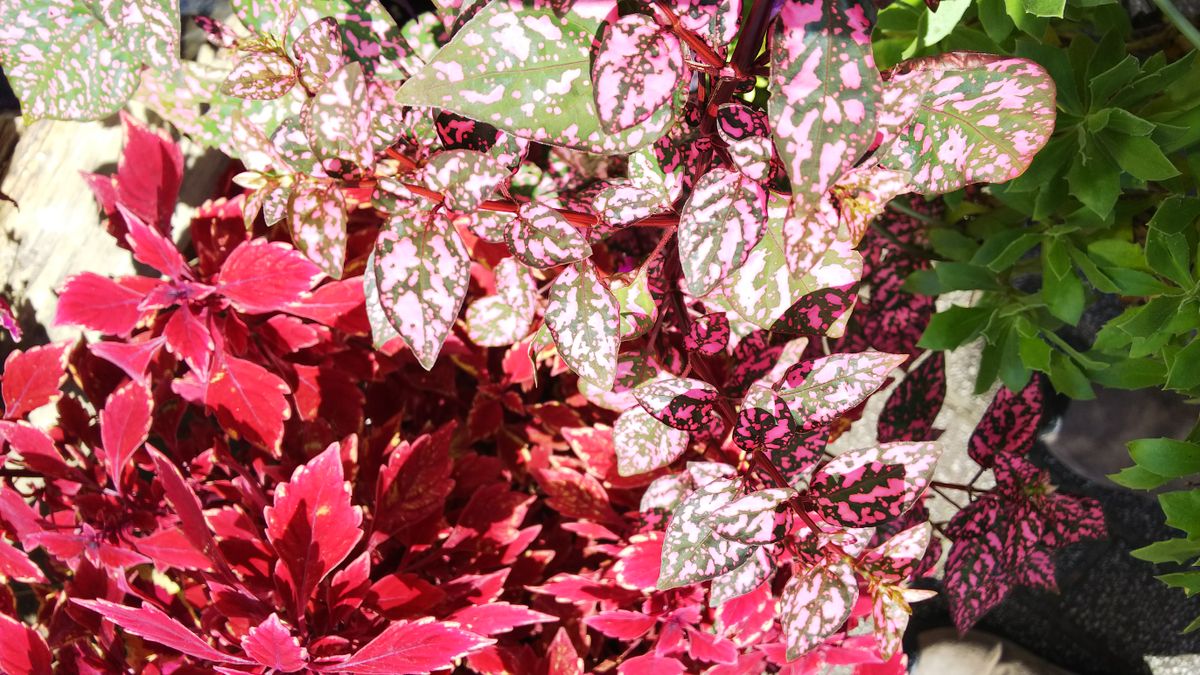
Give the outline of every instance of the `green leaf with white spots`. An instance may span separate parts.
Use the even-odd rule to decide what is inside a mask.
[[[604,154],[624,154],[653,143],[669,129],[676,116],[675,104],[662,106],[650,118],[614,135],[605,132],[597,114],[591,79],[591,44],[607,8],[580,2],[560,17],[550,6],[515,0],[498,0],[479,11],[427,65],[398,89],[395,102],[400,105],[441,108],[489,124],[512,134],[540,142]]]
[[[620,309],[620,333],[622,340],[632,339],[646,333],[652,326],[658,314],[658,308],[649,290],[647,268],[643,267],[630,278],[617,278],[612,280],[610,286],[618,302]]]
[[[521,204],[516,218],[505,232],[505,240],[510,250],[518,260],[531,267],[547,268],[581,260],[591,255],[591,247],[578,230],[555,209],[541,202],[534,201]]]
[[[762,237],[765,228],[767,196],[761,186],[740,173],[717,168],[704,175],[696,184],[691,197],[683,209],[678,228],[678,250],[688,292],[694,296],[704,296],[732,271],[740,266]]]
[[[559,356],[582,379],[604,390],[611,390],[615,379],[619,344],[619,307],[615,297],[590,261],[585,260],[565,268],[555,280],[549,292],[549,301],[545,314],[545,323],[553,337]]]
[[[752,556],[757,547],[745,545],[717,536],[710,526],[709,519],[719,510],[734,500],[737,495],[737,481],[718,479],[699,487],[676,508],[669,523],[664,539],[658,588],[662,590],[684,586],[714,578],[740,566]]]
[[[341,278],[346,254],[348,217],[345,200],[339,187],[334,184],[303,181],[293,188],[288,204],[288,221],[293,242],[304,255],[321,267],[322,272],[336,279]]]
[[[631,476],[649,472],[668,465],[686,451],[689,438],[688,432],[670,427],[656,419],[640,406],[636,405],[621,414],[614,426],[614,447],[618,462],[618,473],[623,476]]]
[[[535,315],[537,297],[534,282],[527,269],[512,258],[506,258],[498,263],[494,271],[496,294],[476,300],[467,308],[466,319],[468,334],[472,341],[481,346],[493,347],[510,345],[525,337],[528,333]]]
[[[508,172],[489,155],[473,150],[458,149],[440,153],[434,156],[424,169],[426,186],[443,194],[447,208],[464,213],[476,210],[492,193]]]

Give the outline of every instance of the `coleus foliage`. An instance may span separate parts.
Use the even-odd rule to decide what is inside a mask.
[[[945,377],[932,357],[913,367],[895,407],[925,426],[881,422],[879,445],[831,456],[826,448],[912,355],[924,311],[903,313],[898,256],[884,254],[868,227],[896,194],[944,192],[978,180],[1005,180],[1022,172],[1053,127],[1053,86],[1043,69],[1020,59],[954,54],[878,72],[865,45],[871,5],[754,1],[741,20],[737,2],[658,4],[620,15],[614,2],[441,3],[438,13],[397,28],[373,3],[356,14],[342,3],[234,2],[241,29],[203,21],[211,40],[236,57],[212,102],[234,98],[219,142],[244,164],[229,198],[206,204],[192,221],[189,248],[177,249],[166,223],[178,185],[178,150],[129,121],[130,145],[153,149],[154,163],[123,162],[116,178],[91,180],[118,242],[158,276],[76,276],[63,290],[57,319],[104,335],[88,345],[63,343],[14,353],[5,370],[3,435],[20,467],[44,477],[36,512],[14,486],[0,492],[7,575],[41,589],[40,620],[59,627],[47,643],[18,623],[2,625],[37,660],[100,670],[145,662],[123,634],[166,648],[163,660],[235,671],[428,672],[464,660],[476,672],[579,672],[601,666],[621,672],[803,672],[832,661],[897,672],[905,667],[898,646],[929,536],[922,501],[940,451],[932,425],[943,387],[914,379]],[[764,111],[736,95],[753,84],[762,46],[769,58],[771,102]],[[53,403],[59,415],[48,430],[27,422],[28,412]],[[206,121],[173,108],[166,117],[207,133]],[[870,313],[854,312],[859,281],[871,286]],[[75,392],[61,396],[68,361]],[[613,650],[597,634],[632,644]]]

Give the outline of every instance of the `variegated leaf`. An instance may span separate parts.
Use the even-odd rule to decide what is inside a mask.
[[[288,221],[292,238],[298,249],[319,266],[324,273],[335,279],[341,279],[346,252],[348,236],[347,231],[348,217],[345,201],[340,188],[334,183],[320,183],[312,181],[302,181],[293,188],[288,204]]]
[[[665,203],[661,194],[630,185],[614,185],[605,188],[598,193],[594,202],[594,207],[604,220],[611,225],[618,226],[628,225],[649,216],[669,210],[669,203]]]
[[[663,546],[661,572],[657,587],[662,590],[683,586],[714,578],[742,565],[753,554],[756,547],[745,545],[716,536],[708,523],[710,516],[736,498],[737,485],[734,481],[719,479],[700,487],[681,503],[674,512],[666,532]]]
[[[733,501],[715,512],[711,520],[714,531],[721,536],[741,543],[762,545],[772,543],[778,539],[777,525],[777,509],[795,495],[796,491],[790,488],[770,488],[753,492]]]
[[[670,464],[686,451],[689,438],[688,432],[673,428],[659,421],[638,405],[623,412],[614,425],[614,447],[618,461],[618,473],[623,476],[630,476],[648,472]]]
[[[903,636],[911,614],[911,610],[900,589],[885,586],[877,589],[872,600],[872,621],[876,640],[881,658],[888,662],[901,651]]]
[[[849,617],[858,598],[858,582],[853,566],[845,558],[820,564],[798,572],[788,581],[780,597],[780,616],[788,660],[794,660],[814,649],[844,624]]]
[[[522,204],[519,208],[517,217],[505,232],[505,240],[516,258],[530,267],[546,268],[582,260],[591,255],[591,247],[580,233],[556,209],[537,201]]]
[[[371,329],[373,347],[380,350],[391,341],[400,337],[400,335],[392,324],[383,308],[374,272],[375,266],[376,252],[373,248],[367,258],[363,277],[365,302],[365,309]]]
[[[714,404],[719,397],[717,390],[709,383],[694,379],[664,376],[638,386],[633,392],[640,405],[656,419],[674,428],[686,431],[698,431],[712,426],[716,415]]]
[[[708,356],[713,356],[724,352],[730,340],[731,332],[730,322],[724,312],[714,312],[693,320],[685,337],[685,348],[691,351]]]
[[[369,168],[374,165],[374,151],[372,143],[372,114],[370,106],[358,104],[369,99],[367,80],[359,63],[351,62],[334,73],[306,104],[301,115],[310,144],[327,171],[346,170],[345,163],[358,167]]]
[[[508,171],[489,155],[482,152],[461,149],[439,153],[432,158],[425,168],[425,178],[426,186],[443,194],[446,207],[452,210],[465,213],[474,211],[489,197],[500,182],[508,175]]]
[[[506,234],[511,227],[513,222],[516,218],[515,214],[489,211],[479,211],[474,213],[468,223],[468,228],[473,234],[490,243],[503,243],[506,239]]]
[[[928,523],[920,523],[900,532],[863,556],[859,563],[862,568],[869,570],[872,577],[890,583],[900,583],[907,580],[923,557],[930,541],[932,528]]]
[[[410,212],[394,215],[388,220],[375,243],[373,267],[367,274],[373,275],[383,313],[426,370],[432,368],[443,343],[451,331],[467,292],[470,276],[470,259],[448,215]]]
[[[895,197],[912,191],[912,178],[908,171],[897,171],[884,168],[877,163],[872,162],[846,172],[831,189],[836,201],[842,225],[846,230],[851,242],[856,245],[861,241],[872,221],[882,213],[888,203]]]
[[[859,0],[784,0],[771,42],[771,69],[768,108],[777,147],[783,159],[792,184],[798,217],[815,211],[825,191],[866,152],[875,138],[875,111],[880,97],[881,77],[874,64],[869,37],[874,4]]]
[[[774,331],[786,334],[819,336],[828,334],[834,326],[838,325],[840,319],[854,306],[857,296],[853,285],[823,289],[802,297],[786,311],[783,317],[771,328]]]
[[[532,324],[536,309],[536,288],[529,272],[512,258],[505,258],[494,268],[497,294],[476,300],[468,308],[466,315],[467,332],[472,341],[481,346],[493,347],[510,345],[526,336]]]
[[[298,66],[298,75],[301,85],[311,94],[320,90],[332,74],[342,67],[346,61],[343,55],[343,46],[340,29],[337,20],[332,17],[325,17],[310,24],[291,46]]]
[[[653,18],[644,14],[628,14],[605,26],[592,60],[591,75],[597,113],[605,131],[615,134],[647,119],[671,100],[684,72],[682,50],[678,38],[672,33],[663,30]]]
[[[397,92],[395,104],[439,108],[476,120],[486,122],[504,131],[530,140],[598,153],[615,154],[627,153],[653,143],[673,125],[676,113],[673,105],[664,105],[647,120],[615,135],[606,133],[597,114],[589,68],[593,36],[598,33],[603,12],[588,11],[596,6],[583,2],[559,16],[550,5],[532,0],[490,3],[464,24],[428,65],[404,83]]]
[[[619,344],[619,307],[615,298],[592,264],[586,260],[565,268],[555,280],[549,292],[549,300],[545,315],[545,323],[553,337],[559,356],[581,378],[604,390],[610,390],[614,384]]]
[[[695,296],[704,296],[732,271],[742,264],[763,235],[766,225],[766,194],[760,185],[741,174],[723,169],[713,169],[699,180],[681,215],[677,233],[680,260],[689,293]]]
[[[639,509],[642,513],[659,513],[665,515],[671,513],[694,488],[690,477],[685,471],[681,473],[663,476],[652,481],[646,488],[641,498]],[[620,447],[616,444],[615,430],[614,433],[614,448]]]
[[[871,526],[897,518],[911,506],[928,485],[941,450],[937,443],[899,442],[843,453],[817,470],[810,484],[811,495],[817,508],[824,518],[852,527]]]
[[[753,181],[760,182],[765,182],[770,176],[773,147],[769,139],[759,136],[751,136],[731,142],[728,147],[729,153],[731,158],[741,174]]]
[[[876,153],[882,167],[910,173],[916,189],[925,194],[941,194],[975,182],[1007,182],[1023,172],[1054,131],[1056,84],[1043,67],[1029,60],[970,52],[953,52],[906,62],[890,73],[880,114],[886,140]]]
[[[681,25],[703,37],[713,48],[721,50],[733,40],[737,33],[738,21],[742,11],[742,0],[678,0],[672,4],[679,18]]]
[[[811,369],[797,385],[780,387],[778,394],[788,407],[797,421],[809,428],[826,424],[839,415],[857,406],[884,384],[890,373],[906,360],[907,356],[870,351],[858,353],[830,355],[812,362]]]
[[[622,340],[632,339],[646,333],[653,325],[658,315],[658,306],[651,294],[648,282],[647,267],[643,266],[632,278],[619,277],[612,280],[611,287],[620,307],[620,333]]]
[[[713,579],[710,586],[709,605],[714,608],[719,607],[728,601],[742,596],[753,591],[769,578],[775,569],[775,564],[770,552],[770,547],[758,546],[747,560],[738,566]]]
[[[703,487],[718,481],[727,481],[735,479],[738,474],[736,469],[728,464],[719,462],[701,461],[689,461],[687,465],[687,471],[696,487]]]
[[[250,51],[244,53],[226,78],[222,86],[222,92],[228,95],[244,99],[270,100],[279,98],[287,93],[294,86],[298,79],[296,68],[289,59],[275,52],[261,51]]]

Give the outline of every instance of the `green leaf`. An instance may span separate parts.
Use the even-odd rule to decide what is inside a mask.
[[[1023,0],[1023,4],[1025,11],[1039,17],[1048,17],[1061,18],[1066,4],[1066,0]]]
[[[1144,547],[1131,551],[1130,555],[1140,560],[1156,563],[1174,562],[1179,563],[1185,563],[1200,556],[1200,541],[1194,541],[1183,538],[1174,538],[1156,542]]]
[[[972,265],[982,265],[994,272],[1000,272],[1012,266],[1027,252],[1041,241],[1041,235],[1017,230],[1007,230],[988,238],[975,254],[971,261]]]
[[[1191,255],[1196,245],[1196,221],[1200,216],[1200,199],[1173,196],[1163,201],[1148,224],[1145,248],[1146,261],[1153,270],[1186,288],[1193,285],[1191,270]]]
[[[647,120],[615,135],[604,131],[597,114],[590,74],[592,40],[601,24],[596,18],[569,11],[560,16],[549,6],[536,7],[531,0],[522,6],[501,2],[490,3],[465,24],[427,66],[403,84],[396,93],[395,104],[440,108],[486,123],[525,139],[597,153],[624,154],[654,142],[671,127],[676,114],[673,105],[663,106]]]
[[[967,10],[971,5],[971,0],[946,0],[939,3],[935,13],[926,7],[926,14],[922,17],[923,29],[921,33],[921,41],[924,46],[931,46],[939,42],[950,34],[959,23]]]
[[[948,262],[936,262],[934,267],[942,292],[957,290],[1000,290],[1002,287],[996,278],[995,273],[983,267],[968,263]]]
[[[955,229],[941,227],[928,230],[928,235],[932,248],[938,255],[951,260],[962,262],[970,261],[980,247],[976,241]]]
[[[1192,392],[1200,387],[1200,339],[1194,339],[1170,359],[1166,384],[1167,388],[1185,392]]]
[[[953,349],[978,336],[992,318],[993,309],[984,307],[964,307],[955,305],[934,315],[931,319],[918,344],[922,349],[945,350]]]
[[[1121,169],[1102,146],[1089,135],[1083,148],[1076,156],[1067,174],[1069,192],[1088,208],[1103,218],[1109,217],[1121,192],[1120,183]]]
[[[1057,391],[1077,400],[1089,400],[1096,397],[1087,376],[1070,359],[1059,352],[1055,352],[1052,356],[1049,376],[1052,384]]]
[[[1139,117],[1121,108],[1106,108],[1088,116],[1087,122],[1089,131],[1096,133],[1104,129],[1111,129],[1118,133],[1133,136],[1148,136],[1155,130],[1155,124]]]
[[[1179,175],[1179,171],[1167,158],[1156,143],[1148,137],[1123,135],[1106,130],[1097,136],[1122,169],[1136,178],[1147,181],[1160,181]]]
[[[1005,4],[1005,0],[978,0],[976,4],[979,19],[987,36],[997,43],[1004,41],[1012,32],[1014,28],[1014,23],[1007,13]],[[1028,56],[1025,54],[1018,54],[1022,56]]]
[[[1174,573],[1159,575],[1156,578],[1168,586],[1183,589],[1187,597],[1191,597],[1200,591],[1200,572],[1182,572],[1178,573]]]
[[[1084,308],[1085,299],[1083,286],[1074,270],[1069,252],[1070,244],[1060,237],[1052,237],[1045,242],[1042,253],[1043,275],[1042,298],[1051,314],[1057,318],[1071,325],[1077,324]]]
[[[1165,493],[1158,496],[1159,502],[1167,518],[1165,524],[1186,532],[1189,538],[1200,538],[1200,490],[1193,489],[1188,491],[1178,491]]]
[[[1157,488],[1169,481],[1170,479],[1160,476],[1138,466],[1131,466],[1107,477],[1119,485],[1132,489],[1143,490],[1149,490]]]
[[[1107,368],[1089,373],[1093,380],[1099,384],[1111,388],[1130,390],[1162,386],[1166,377],[1166,368],[1162,361],[1151,358],[1140,358],[1136,359],[1122,359],[1112,364]]]
[[[1128,444],[1131,456],[1138,465],[1156,474],[1170,478],[1175,478],[1200,473],[1200,444],[1166,438],[1138,439]]]
[[[1020,335],[1018,350],[1022,362],[1031,369],[1046,373],[1050,371],[1052,349],[1041,337]]]

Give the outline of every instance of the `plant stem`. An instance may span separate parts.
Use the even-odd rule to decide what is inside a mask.
[[[655,7],[663,14],[664,18],[670,25],[671,31],[691,48],[705,64],[720,71],[726,67],[724,60],[711,48],[705,40],[681,24],[676,14],[664,0],[655,0]]]
[[[1174,26],[1196,49],[1200,50],[1200,31],[1190,22],[1188,18],[1181,13],[1171,0],[1153,0],[1154,4],[1158,7],[1163,14]]]

